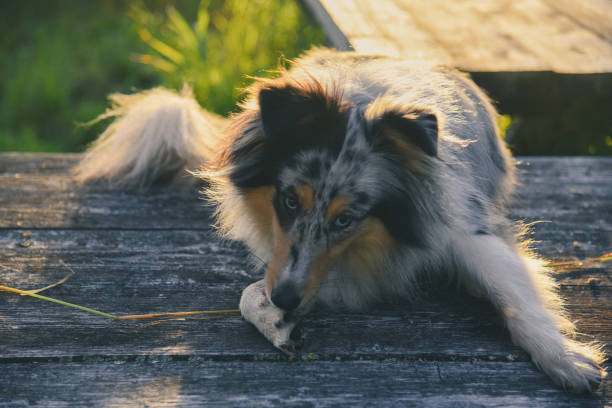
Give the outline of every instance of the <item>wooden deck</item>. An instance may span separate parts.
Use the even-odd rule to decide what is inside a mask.
[[[340,49],[353,49],[366,53],[383,54],[414,59],[428,59],[469,72],[552,71],[558,73],[612,73],[612,2],[605,0],[465,0],[458,1],[432,0],[425,2],[415,0],[303,0],[325,30],[333,46]]]
[[[468,406],[598,407],[609,405],[610,380],[606,380],[599,396],[569,396],[559,390],[529,362],[528,356],[510,343],[508,335],[489,305],[450,292],[427,296],[417,304],[386,305],[365,314],[317,313],[304,322],[305,344],[302,354],[292,362],[271,347],[254,328],[237,316],[220,320],[190,319],[169,321],[135,331],[139,323],[114,321],[35,299],[0,292],[0,406],[249,406],[410,406],[445,407]],[[118,315],[139,313],[236,308],[242,289],[261,275],[248,269],[241,248],[217,242],[209,226],[209,214],[195,193],[156,188],[148,192],[110,191],[100,187],[78,188],[67,173],[79,156],[72,154],[4,154],[0,154],[0,284],[32,290],[56,281],[67,273],[67,265],[77,273],[64,284],[46,291],[46,295]],[[612,158],[525,158],[520,165],[522,185],[510,216],[530,222],[546,220],[533,226],[538,253],[555,260],[582,260],[585,264],[565,266],[556,274],[571,313],[586,338],[596,337],[609,347],[612,343],[612,263],[590,260],[612,250]]]

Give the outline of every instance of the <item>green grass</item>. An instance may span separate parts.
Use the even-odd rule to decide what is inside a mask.
[[[252,81],[248,76],[269,76],[269,70],[276,68],[283,58],[294,58],[314,44],[321,44],[325,38],[321,29],[309,23],[302,9],[295,0],[202,0],[197,9],[188,14],[195,17],[192,22],[172,6],[163,14],[156,14],[139,5],[133,6],[130,15],[137,24],[139,37],[151,47],[148,53],[134,56],[137,60],[150,65],[161,75],[165,86],[176,89],[180,88],[183,82],[188,82],[193,88],[200,104],[207,109],[224,114],[234,110],[242,89]]]
[[[104,124],[86,128],[75,126],[78,122],[88,122],[107,109],[106,95],[115,92],[128,92],[160,85],[177,88],[185,81],[192,83],[198,99],[207,109],[223,114],[231,110],[239,96],[237,89],[248,84],[244,74],[258,75],[276,66],[281,56],[292,58],[314,43],[319,44],[325,39],[322,31],[310,22],[295,0],[233,0],[223,1],[169,0],[131,1],[113,0],[83,1],[56,0],[36,1],[31,0],[24,2],[4,2],[0,8],[0,49],[3,55],[0,67],[0,151],[81,151],[103,128]],[[167,54],[157,52],[153,45]]]

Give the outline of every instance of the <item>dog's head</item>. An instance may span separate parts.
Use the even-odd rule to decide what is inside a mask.
[[[417,246],[425,244],[422,217],[427,205],[421,181],[427,178],[427,165],[436,158],[438,127],[436,115],[428,109],[394,104],[389,98],[381,97],[363,106],[344,99],[339,87],[331,91],[313,79],[300,83],[283,78],[258,85],[255,89],[254,109],[236,117],[231,143],[208,174],[213,186],[210,194],[218,206],[219,228],[233,238],[242,240],[267,264],[265,277],[267,293],[272,302],[282,309],[293,310],[313,297],[324,282],[330,269],[341,263],[346,273],[364,274],[363,278],[376,279],[388,252],[401,242]]]

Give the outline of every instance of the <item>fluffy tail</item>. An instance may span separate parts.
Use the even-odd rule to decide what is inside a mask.
[[[180,94],[162,88],[158,88],[131,95],[115,94],[108,96],[113,105],[111,109],[97,118],[95,122],[111,117],[116,117],[104,132],[88,149],[81,161],[73,170],[76,180],[82,183],[98,180],[107,181],[111,186],[122,187],[146,187],[161,179],[166,180],[186,175],[183,169],[195,169],[213,156],[225,121],[222,117],[202,110],[194,98],[191,89],[185,85]]]

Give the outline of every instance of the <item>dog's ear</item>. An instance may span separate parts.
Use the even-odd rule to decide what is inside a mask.
[[[305,84],[282,83],[278,84],[272,83],[261,88],[258,95],[260,113],[266,140],[278,140],[279,137],[296,135],[295,128],[302,128],[317,127],[317,123],[338,112],[339,106],[337,97],[328,94],[318,82],[312,82]]]
[[[257,94],[259,109],[258,113],[253,112],[254,116],[248,115],[248,121],[237,131],[240,135],[233,144],[230,157],[233,167],[231,178],[235,185],[241,188],[250,188],[273,184],[278,167],[299,150],[317,147],[326,147],[333,151],[339,151],[342,145],[345,124],[339,98],[336,93],[328,93],[319,82],[313,80],[301,83],[274,80],[262,85]],[[253,123],[261,121],[261,126],[254,127]]]
[[[375,102],[366,112],[366,116],[371,122],[371,136],[375,139],[375,143],[383,148],[392,149],[395,153],[414,158],[416,148],[431,157],[437,156],[438,128],[438,120],[436,114],[430,109],[411,106],[407,107],[399,107],[383,108]]]

